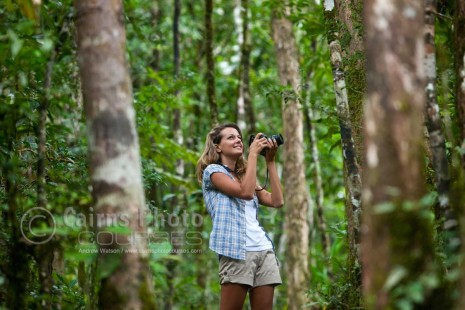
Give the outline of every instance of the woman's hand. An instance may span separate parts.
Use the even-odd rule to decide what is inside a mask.
[[[261,133],[257,133],[255,137],[251,145],[250,144],[249,153],[251,153],[257,155],[259,155],[262,151],[265,148],[270,146],[268,139],[264,137],[265,136]]]
[[[278,145],[276,140],[274,139],[267,139],[268,144],[265,156],[266,162],[270,162],[274,161],[276,153],[278,149]]]

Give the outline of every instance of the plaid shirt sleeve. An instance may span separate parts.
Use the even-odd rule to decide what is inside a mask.
[[[218,254],[237,259],[245,260],[246,229],[245,214],[245,201],[241,199],[228,196],[217,190],[211,181],[211,175],[215,173],[224,173],[233,179],[233,177],[223,166],[216,164],[211,164],[204,170],[203,177],[202,187],[205,203],[208,211],[212,219],[213,224],[212,231],[210,235],[209,247]]]

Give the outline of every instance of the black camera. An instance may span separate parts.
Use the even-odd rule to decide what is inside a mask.
[[[284,139],[282,135],[280,134],[270,135],[272,136],[268,137],[267,136],[263,134],[261,135],[260,135],[259,139],[263,137],[270,139],[275,139],[277,143],[278,146],[282,145],[284,143]],[[255,139],[255,135],[250,135],[248,144],[250,148],[250,146],[254,140]],[[260,153],[260,155],[265,156],[267,148],[264,148]]]

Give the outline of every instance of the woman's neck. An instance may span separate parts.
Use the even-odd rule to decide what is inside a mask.
[[[229,168],[230,170],[235,171],[235,167],[237,159],[234,159],[222,157],[221,159],[221,163],[225,166]]]

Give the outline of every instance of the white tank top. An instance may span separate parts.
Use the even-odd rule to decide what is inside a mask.
[[[257,219],[257,209],[254,204],[254,200],[248,200],[245,205],[246,225],[246,251],[261,251],[269,249],[272,249],[272,242],[268,239],[264,230],[260,225]]]

